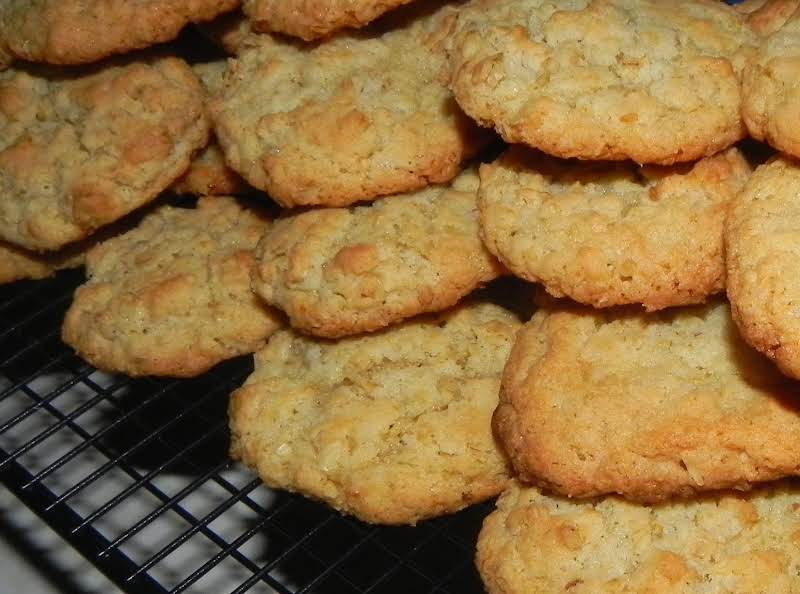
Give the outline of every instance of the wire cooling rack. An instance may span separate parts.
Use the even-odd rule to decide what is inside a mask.
[[[472,562],[478,529],[491,504],[476,506],[455,515],[401,528],[373,527],[336,513],[327,507],[287,493],[268,490],[251,473],[228,460],[227,397],[253,369],[249,356],[226,363],[193,380],[133,379],[101,373],[74,355],[60,340],[60,325],[75,288],[84,280],[80,272],[67,272],[43,281],[28,281],[0,287],[0,481],[17,497],[124,591],[140,593],[184,592],[365,593],[474,593],[483,592]]]

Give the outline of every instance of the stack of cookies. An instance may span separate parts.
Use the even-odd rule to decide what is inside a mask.
[[[124,2],[120,0],[15,2],[0,3],[0,56],[10,65],[0,77],[0,281],[41,277],[85,262],[88,275],[64,321],[63,339],[97,368],[133,375],[194,376],[231,357],[255,352],[255,371],[230,398],[231,453],[273,486],[299,492],[371,523],[411,524],[502,494],[479,537],[476,563],[490,593],[551,592],[800,592],[800,490],[788,477],[800,472],[800,284],[791,280],[791,260],[800,253],[794,196],[800,185],[800,11],[797,0],[749,0],[736,9],[715,0],[416,0],[244,0],[240,15],[233,0]],[[230,57],[190,66],[167,47],[129,52],[174,37],[186,23],[197,23]],[[167,203],[175,193],[201,196],[191,207]],[[532,319],[507,303],[537,303]]]

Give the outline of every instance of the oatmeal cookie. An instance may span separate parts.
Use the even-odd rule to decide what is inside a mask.
[[[683,0],[672,2],[657,0],[475,0],[460,13],[453,40],[451,86],[462,109],[482,125],[493,127],[509,142],[525,143],[557,156],[596,160],[632,160],[642,163],[668,164],[694,160],[720,151],[743,137],[746,131],[740,115],[741,98],[738,74],[758,40],[741,13],[715,0]]]
[[[232,10],[240,4],[239,0],[5,0],[0,5],[0,46],[6,46],[8,53],[24,60],[57,64],[77,64],[94,62],[108,56],[146,47],[173,39],[187,23],[211,20],[221,13]]]
[[[253,289],[269,303],[285,311],[294,327],[318,336],[335,337],[378,329],[398,320],[421,313],[441,310],[452,305],[480,285],[500,275],[503,267],[485,248],[479,237],[477,209],[478,173],[472,168],[455,179],[452,186],[436,186],[412,193],[384,198],[368,206],[345,208],[316,209],[278,220],[260,242],[253,274]]]
[[[508,479],[508,467],[492,436],[490,418],[497,401],[500,373],[520,321],[501,307],[486,303],[470,303],[436,316],[422,316],[373,334],[332,341],[305,337],[290,330],[277,332],[256,356],[255,371],[242,388],[232,394],[230,403],[231,455],[253,468],[269,486],[295,491],[324,501],[339,510],[372,523],[411,524],[428,517],[449,513],[500,493]]]
[[[579,306],[545,307],[519,332],[504,373],[499,406],[492,421],[521,478],[565,495],[581,498],[614,492],[639,501],[660,501],[675,495],[691,495],[701,491],[729,488],[745,489],[755,483],[800,473],[800,404],[797,399],[797,384],[782,376],[767,359],[749,347],[739,336],[726,302],[716,302],[703,306],[687,307],[646,314],[628,310],[598,310]]]
[[[145,218],[136,229],[91,249],[87,256],[87,283],[78,288],[64,322],[62,339],[97,368],[133,376],[152,375],[187,377],[198,375],[224,359],[256,351],[280,325],[280,316],[263,304],[250,290],[249,274],[257,241],[270,223],[260,214],[244,208],[231,197],[201,198],[195,210],[163,206]]]
[[[518,145],[512,148],[493,163],[481,166],[480,206],[482,233],[487,246],[513,273],[528,280],[542,283],[548,292],[557,297],[568,296],[577,301],[599,307],[639,303],[649,310],[699,302],[725,289],[725,266],[723,248],[723,225],[730,202],[748,178],[751,167],[735,147],[690,166],[638,166],[632,163],[588,163],[556,159]]]
[[[484,137],[458,108],[446,86],[446,44],[457,13],[453,7],[445,6],[432,13],[406,20],[403,25],[383,33],[370,30],[340,35],[317,45],[308,45],[265,34],[249,38],[232,63],[223,93],[211,104],[216,130],[228,163],[252,185],[263,190],[283,206],[319,205],[339,206],[448,181],[460,171],[462,161],[476,151]]]
[[[537,489],[514,482],[497,502],[497,510],[486,519],[478,539],[476,564],[489,594],[528,594],[535,593],[606,594],[640,593],[677,594],[784,593],[800,591],[800,549],[797,544],[800,533],[800,488],[794,480],[764,486],[747,494],[723,492],[686,501],[674,501],[652,506],[637,505],[616,497],[581,501],[546,495]]]
[[[56,73],[49,69],[10,69],[0,73],[0,199],[0,239],[34,250],[55,250],[68,243],[87,237],[96,230],[152,200],[186,170],[194,152],[206,145],[210,126],[204,110],[202,88],[187,64],[178,58],[162,57],[145,62],[111,65],[96,69]]]

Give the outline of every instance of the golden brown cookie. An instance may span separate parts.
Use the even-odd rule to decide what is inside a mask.
[[[779,150],[800,157],[800,87],[796,84],[800,76],[800,12],[795,12],[785,25],[763,40],[754,59],[750,62],[745,70],[742,86],[743,92],[743,102],[742,115],[753,138],[767,142]]]
[[[180,194],[191,194],[199,196],[216,195],[233,195],[246,193],[250,188],[238,174],[227,166],[223,152],[213,135],[208,145],[197,154],[191,162],[188,169],[171,187],[174,192]],[[194,64],[192,68],[204,87],[207,101],[223,89],[223,80],[227,65],[225,59],[211,62]]]
[[[498,499],[497,510],[486,519],[478,539],[476,564],[489,594],[563,593],[568,594],[722,594],[743,593],[782,594],[800,591],[800,549],[797,545],[800,532],[800,489],[795,481],[767,485],[746,494],[727,492],[652,506],[637,505],[616,497],[583,501],[551,496],[516,482]]]
[[[347,27],[357,28],[362,27],[391,9],[408,3],[413,0],[243,0],[243,9],[257,31],[281,33],[302,38],[307,41],[327,36],[334,32]]]
[[[524,147],[513,147],[493,163],[481,165],[480,205],[482,234],[487,246],[514,274],[531,281],[541,282],[549,293],[557,297],[568,296],[577,301],[599,307],[639,303],[649,310],[699,302],[725,289],[725,267],[723,249],[723,226],[729,203],[744,184],[750,173],[750,166],[735,147],[690,166],[638,166],[632,163],[589,163],[556,159]]]
[[[746,135],[740,114],[741,100],[737,73],[757,42],[743,15],[714,0],[683,0],[672,2],[657,0],[476,0],[461,12],[453,39],[451,88],[463,110],[483,125],[494,127],[508,142],[522,142],[557,156],[587,159],[633,160],[642,163],[670,164],[698,159],[724,149]]]
[[[339,510],[372,523],[411,524],[428,517],[449,513],[500,493],[508,479],[508,468],[492,436],[489,419],[496,404],[501,371],[520,321],[501,307],[486,303],[470,303],[436,316],[422,316],[373,334],[333,341],[305,337],[290,330],[277,332],[256,356],[255,370],[243,387],[232,394],[230,403],[231,455],[253,468],[269,486],[295,491],[324,501]]]
[[[87,254],[87,283],[77,289],[73,304],[67,313],[62,332],[64,341],[76,349],[79,355],[100,369],[133,375],[196,376],[223,360],[260,349],[280,324],[280,317],[260,302],[250,289],[249,276],[255,245],[269,223],[261,214],[244,208],[231,197],[201,198],[195,210],[164,206],[147,216],[136,229],[99,245]]]
[[[521,478],[569,496],[586,497],[615,492],[640,501],[660,501],[672,496],[725,488],[748,488],[751,484],[800,473],[800,404],[797,384],[786,379],[765,358],[745,344],[736,331],[727,303],[717,302],[705,306],[689,307],[648,314],[625,310],[596,310],[581,306],[540,309],[518,335],[504,373],[499,405],[493,423]]]
[[[53,250],[91,234],[94,230],[113,221],[153,199],[187,169],[192,154],[207,143],[209,128],[199,82],[184,61],[166,56],[143,62],[56,74],[51,70],[12,68],[0,73],[0,208],[0,239],[31,249]]]
[[[5,0],[0,5],[0,46],[6,45],[8,53],[25,60],[58,64],[76,64],[94,62],[108,56],[146,47],[175,38],[187,23],[207,21],[239,5],[240,0]]]
[[[269,303],[285,311],[294,327],[319,336],[334,337],[374,330],[419,313],[442,310],[454,304],[477,287],[501,274],[504,268],[484,247],[478,232],[477,198],[478,176],[473,168],[456,178],[451,186],[437,186],[376,201],[370,206],[313,210],[278,220],[259,243],[253,275],[253,289]]]
[[[743,336],[748,343],[771,358],[785,374],[800,379],[800,320],[798,314],[800,291],[795,275],[800,256],[800,163],[787,156],[780,156],[758,168],[744,190],[733,203],[726,227],[728,283],[728,295],[731,301],[734,318]]]
[[[475,125],[458,110],[446,85],[445,44],[455,18],[456,10],[446,5],[435,12],[406,20],[402,25],[384,33],[373,30],[344,34],[317,45],[305,45],[269,35],[252,36],[231,64],[224,92],[211,105],[217,133],[228,163],[252,185],[270,193],[271,197],[284,206],[316,205],[339,206],[448,181],[459,172],[462,161],[475,152],[480,143]]]

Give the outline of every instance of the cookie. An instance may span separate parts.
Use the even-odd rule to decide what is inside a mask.
[[[94,62],[108,56],[146,47],[175,38],[187,23],[207,21],[239,5],[240,0],[36,0],[7,0],[0,5],[0,46],[5,45],[8,53],[24,60],[57,64],[77,64]]]
[[[745,70],[742,85],[743,99],[742,116],[751,135],[756,139],[767,142],[778,150],[800,157],[800,90],[796,83],[800,74],[800,12],[796,12],[784,25],[763,41],[754,59],[750,62]]]
[[[53,71],[10,69],[0,73],[0,194],[0,239],[34,250],[52,250],[90,235],[94,230],[149,202],[185,171],[194,152],[206,144],[209,130],[199,83],[189,67],[179,59],[167,57],[88,71],[73,71],[56,75]]]
[[[437,186],[376,201],[372,205],[347,208],[316,209],[278,220],[259,243],[253,275],[253,288],[264,299],[287,313],[294,327],[318,336],[334,337],[374,330],[415,314],[442,310],[454,304],[477,287],[501,274],[503,268],[481,243],[478,231],[477,200],[478,176],[474,169],[461,174],[450,186]]]
[[[745,16],[720,2],[689,0],[666,2],[659,0],[476,0],[461,12],[453,39],[451,87],[462,109],[483,125],[495,128],[508,142],[525,143],[556,156],[666,164],[694,160],[718,152],[746,135],[739,113],[741,101],[737,72],[756,43],[756,37],[745,21]]]
[[[280,326],[280,318],[259,301],[249,288],[249,274],[257,241],[268,226],[268,221],[258,213],[245,209],[230,197],[201,198],[195,210],[164,206],[146,217],[136,229],[99,245],[87,254],[87,283],[77,289],[73,303],[66,315],[62,333],[64,341],[96,367],[133,376],[154,375],[189,377],[202,373],[220,361],[261,348],[270,334]]]
[[[751,484],[800,473],[800,418],[797,400],[798,386],[781,375],[766,359],[746,345],[737,333],[726,302],[646,314],[627,310],[595,310],[584,307],[544,308],[520,331],[504,372],[499,406],[492,421],[521,478],[569,496],[587,497],[614,492],[639,501],[659,501],[674,495],[687,496],[701,491],[726,488],[747,489]]]
[[[797,304],[800,299],[800,287],[794,277],[800,249],[800,235],[796,223],[800,218],[800,163],[787,156],[780,156],[758,168],[745,188],[733,203],[726,228],[728,291],[734,318],[742,335],[748,343],[772,359],[785,374],[800,379],[800,321],[797,317]]]
[[[40,279],[50,277],[59,270],[82,267],[86,255],[84,250],[67,249],[53,253],[41,254],[23,249],[8,243],[0,241],[0,285],[24,279]]]
[[[268,486],[297,491],[370,523],[411,524],[428,517],[452,512],[500,493],[508,479],[508,468],[492,436],[489,419],[496,404],[501,371],[520,321],[504,308],[487,303],[470,303],[436,316],[422,316],[377,333],[331,341],[306,337],[291,330],[278,331],[256,356],[255,370],[243,387],[232,394],[229,407],[232,456],[255,469]]]
[[[318,205],[339,206],[448,181],[459,172],[462,161],[477,150],[481,137],[473,123],[458,110],[446,85],[445,44],[457,11],[446,5],[435,12],[411,19],[383,34],[374,30],[338,36],[318,45],[303,45],[269,35],[252,36],[241,48],[228,73],[224,92],[211,104],[216,130],[228,163],[252,185],[263,190],[283,206]]]
[[[780,29],[800,5],[799,0],[747,0],[735,5],[736,10],[748,14],[747,21],[751,28],[760,36],[767,36]]]
[[[362,27],[389,10],[408,3],[413,0],[243,0],[243,9],[257,31],[281,33],[301,38],[308,41],[327,36],[336,31],[347,27],[358,28]]]
[[[187,171],[171,187],[172,191],[179,194],[190,194],[199,196],[216,195],[232,195],[246,193],[249,189],[243,179],[234,171],[227,166],[222,149],[213,136],[208,145],[197,154],[191,162]],[[196,64],[191,67],[205,88],[207,100],[221,90],[223,86],[223,79],[227,64],[225,60]]]
[[[480,207],[482,234],[488,248],[517,276],[543,284],[549,293],[599,307],[638,303],[650,311],[677,305],[703,302],[707,296],[725,290],[725,267],[723,249],[723,227],[728,205],[747,180],[751,167],[735,147],[690,166],[638,166],[632,163],[589,163],[556,159],[517,145],[493,163],[481,165]]]
[[[489,594],[569,593],[574,594],[667,593],[675,594],[786,593],[800,591],[800,549],[797,545],[800,532],[800,491],[796,482],[787,481],[766,486],[746,494],[725,492],[688,501],[676,501],[654,506],[636,505],[616,497],[582,501],[550,496],[516,482],[498,499],[496,511],[487,517],[478,538],[476,564]]]

